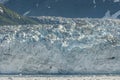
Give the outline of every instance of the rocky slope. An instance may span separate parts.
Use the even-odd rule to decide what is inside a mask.
[[[0,4],[0,25],[15,25],[22,24],[20,25],[25,24],[39,24],[37,22],[32,19],[25,17],[22,16],[13,11],[12,11],[4,6]]]

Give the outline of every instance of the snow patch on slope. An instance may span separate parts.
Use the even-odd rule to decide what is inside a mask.
[[[9,1],[10,0],[0,0],[0,3],[5,3]]]
[[[22,15],[24,16],[28,15],[31,11],[29,11],[31,10],[27,11]]]
[[[3,13],[4,11],[2,7],[0,7],[0,13]]]
[[[117,2],[120,2],[120,0],[112,0],[116,3]]]
[[[119,15],[120,17],[120,10],[118,11],[112,15],[112,18],[118,18]]]
[[[106,15],[102,18],[115,18],[115,19],[119,17],[120,15],[120,10],[115,13],[111,15],[109,10],[104,14]]]
[[[96,0],[93,0],[94,8],[96,8]]]
[[[104,18],[110,18],[111,16],[109,9],[105,14]]]

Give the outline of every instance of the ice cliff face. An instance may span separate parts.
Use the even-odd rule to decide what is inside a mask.
[[[0,73],[22,73],[31,74],[52,73],[63,74],[80,73],[84,74],[89,73],[119,73],[120,69],[120,20],[114,19],[86,19],[88,18],[82,19],[76,18],[46,17],[40,17],[38,18],[41,23],[40,25],[30,25],[8,26],[1,26],[0,29]]]

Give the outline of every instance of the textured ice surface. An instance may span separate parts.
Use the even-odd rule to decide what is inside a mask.
[[[41,74],[45,73],[47,74],[49,73],[66,74],[78,73],[83,74],[90,73],[90,74],[94,73],[98,74],[99,73],[120,73],[120,20],[114,19],[90,19],[84,18],[86,19],[73,18],[49,17],[40,17],[38,18],[42,24],[38,25],[30,25],[8,26],[1,26],[0,29],[0,73],[16,73],[37,74]]]

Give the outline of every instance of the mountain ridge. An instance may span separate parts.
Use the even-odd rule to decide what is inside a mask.
[[[117,0],[75,0],[77,1],[73,0],[29,0],[29,2],[26,0],[10,0],[6,2],[5,1],[4,5],[22,15],[24,15],[25,14],[26,16],[26,11],[27,13],[28,11],[27,16],[54,16],[59,17],[76,18],[103,18],[108,10],[110,13],[110,15],[112,15],[119,11],[120,9],[120,4],[119,6],[120,2]],[[120,18],[120,16],[117,16],[118,17]],[[120,13],[118,14],[120,15]]]
[[[12,25],[25,24],[38,24],[36,21],[28,17],[22,16],[17,13],[13,11],[1,4],[0,5],[0,25]]]

